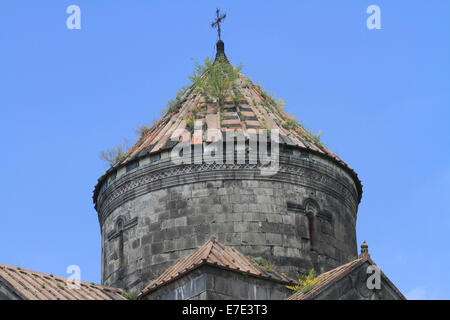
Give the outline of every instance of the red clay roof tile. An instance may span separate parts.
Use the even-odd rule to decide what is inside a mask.
[[[243,130],[247,139],[249,129],[279,129],[281,134],[288,134],[295,146],[307,149],[330,158],[349,170],[357,185],[361,185],[357,175],[348,165],[327,149],[317,140],[312,138],[310,133],[299,125],[294,129],[286,129],[286,122],[290,117],[270,99],[263,96],[259,87],[251,83],[249,79],[241,74],[235,83],[235,89],[243,96],[235,103],[231,97],[236,95],[231,89],[226,100],[228,103],[221,111],[215,103],[207,102],[203,96],[194,93],[193,87],[189,88],[181,98],[181,106],[177,112],[167,112],[135,145],[128,153],[126,158],[121,163],[117,163],[100,178],[94,194],[94,203],[96,200],[97,188],[109,173],[137,157],[142,157],[149,153],[155,153],[160,151],[177,128],[186,128],[182,124],[193,115],[197,121],[213,111],[217,111],[217,116],[222,121],[205,121],[206,129],[230,130],[228,129]],[[247,119],[247,123],[242,118],[232,119],[221,119],[228,114],[227,109],[239,109],[246,116],[252,114],[255,118]],[[191,144],[204,143],[203,139],[198,136],[192,137]],[[151,145],[151,150],[141,153]],[[253,111],[242,111],[249,109]],[[282,144],[283,139],[279,139]]]
[[[178,261],[176,264],[169,268],[157,278],[149,283],[140,294],[141,296],[153,291],[162,286],[178,278],[202,265],[210,265],[237,272],[244,273],[251,276],[267,279],[285,284],[294,284],[294,280],[273,270],[266,270],[257,264],[253,258],[247,257],[232,247],[225,246],[212,237],[209,241],[188,256]]]
[[[119,289],[86,282],[80,282],[80,288],[74,289],[69,288],[67,284],[67,279],[42,273],[11,266],[0,264],[0,282],[4,284],[7,288],[24,300],[126,300],[123,295],[123,291]]]
[[[360,266],[367,262],[372,265],[376,264],[371,260],[369,256],[366,256],[352,261],[322,274],[317,277],[317,282],[313,288],[309,291],[305,293],[301,291],[298,291],[285,300],[312,300],[332,285],[342,279]],[[393,283],[389,280],[385,274],[381,270],[381,276],[388,284],[400,297],[404,298],[403,294],[397,289]]]

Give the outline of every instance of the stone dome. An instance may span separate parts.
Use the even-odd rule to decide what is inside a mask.
[[[221,105],[216,100],[196,91],[195,84],[185,90],[162,118],[140,138],[132,148],[99,179],[94,191],[94,201],[100,222],[102,237],[102,283],[127,289],[140,289],[177,260],[187,255],[214,235],[225,245],[231,245],[248,255],[261,256],[275,264],[280,270],[291,274],[314,267],[319,272],[327,271],[357,257],[355,225],[357,209],[362,193],[361,183],[353,169],[325,147],[319,139],[286,114],[281,105],[240,72]],[[265,176],[258,171],[259,163],[253,164],[247,160],[243,163],[207,163],[201,162],[176,164],[170,161],[171,150],[180,142],[202,147],[211,142],[209,136],[195,133],[197,129],[219,132],[219,141],[231,131],[242,133],[247,144],[251,135],[266,130],[277,130],[279,134],[279,170],[275,175]],[[229,63],[225,55],[223,42],[218,40],[216,62]]]

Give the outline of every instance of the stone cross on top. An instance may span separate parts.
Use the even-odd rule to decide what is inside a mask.
[[[217,28],[219,39],[220,41],[221,39],[221,33],[220,22],[221,24],[226,17],[226,14],[223,14],[220,16],[219,8],[218,10],[217,8],[216,13],[217,17],[213,23],[212,22],[211,27],[216,28]]]

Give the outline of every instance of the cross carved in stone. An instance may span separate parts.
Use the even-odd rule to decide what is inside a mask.
[[[211,25],[211,27],[216,28],[217,28],[219,40],[221,40],[221,29],[220,25],[226,17],[226,14],[224,14],[220,15],[220,11],[221,10],[217,9],[216,14],[217,16],[215,20]]]
[[[124,217],[119,217],[116,222],[116,226],[115,229],[108,234],[108,239],[109,241],[113,240],[117,238],[119,239],[118,247],[119,255],[119,270],[121,270],[124,266],[124,233],[125,231],[134,227],[137,225],[137,217],[133,218],[128,221],[126,221]]]
[[[290,211],[298,212],[306,215],[308,223],[308,230],[310,246],[310,251],[316,251],[317,241],[317,218],[319,210],[318,206],[315,201],[308,199],[302,204],[298,204],[290,201],[287,202],[287,209]]]

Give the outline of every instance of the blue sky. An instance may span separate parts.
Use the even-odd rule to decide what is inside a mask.
[[[100,282],[100,231],[92,200],[92,189],[106,167],[98,156],[100,151],[120,143],[124,138],[135,141],[134,128],[159,117],[161,110],[181,86],[187,84],[193,65],[191,58],[200,61],[213,55],[217,34],[209,26],[218,6],[229,15],[222,29],[226,52],[233,64],[242,63],[244,73],[286,102],[286,109],[312,131],[322,131],[322,141],[355,169],[364,185],[357,223],[358,244],[366,239],[373,259],[408,298],[450,299],[450,250],[449,246],[450,222],[450,89],[450,2],[445,0],[423,1],[240,1],[99,1],[41,1],[3,0],[0,5],[0,133],[3,143],[0,165],[2,176],[0,187],[0,262],[66,277],[66,267],[75,264],[81,266],[82,280]],[[71,3],[81,7],[81,30],[68,30],[66,9]],[[373,3],[381,8],[381,30],[368,30],[366,8]]]

